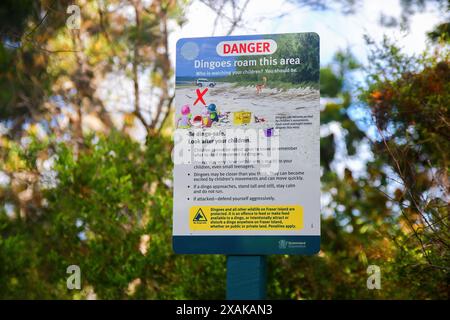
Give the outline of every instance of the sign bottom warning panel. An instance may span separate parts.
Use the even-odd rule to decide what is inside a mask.
[[[309,255],[317,253],[320,249],[320,235],[310,229],[313,222],[305,219],[304,206],[297,204],[275,205],[196,205],[187,207],[182,213],[185,229],[173,235],[173,248],[176,253],[191,254],[224,254],[247,255],[290,254],[302,254]]]
[[[298,205],[273,205],[271,206],[194,206],[189,209],[190,230],[195,231],[211,231],[228,230],[232,231],[243,230],[301,230],[303,227],[303,208]]]

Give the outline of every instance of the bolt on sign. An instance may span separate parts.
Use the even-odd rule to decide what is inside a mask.
[[[175,98],[173,240],[174,251],[179,253],[255,255],[278,254],[314,254],[320,250],[320,163],[319,36],[314,33],[280,34],[179,39],[176,48],[176,94]]]

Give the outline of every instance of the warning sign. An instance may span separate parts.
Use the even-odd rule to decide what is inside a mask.
[[[207,222],[207,218],[205,216],[201,208],[199,208],[196,212],[196,213],[192,221],[193,221],[194,224],[203,223]]]
[[[190,227],[192,231],[205,230],[275,230],[301,230],[303,226],[303,210],[301,206],[296,205],[290,206],[209,206],[200,208],[196,206],[190,208],[190,214],[193,218]]]

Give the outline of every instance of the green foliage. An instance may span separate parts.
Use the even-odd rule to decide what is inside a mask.
[[[450,24],[448,21],[447,23],[443,23],[437,26],[434,30],[430,31],[427,35],[433,42],[438,43],[439,41],[443,41],[449,43],[450,41]]]
[[[115,131],[107,137],[101,138],[86,137],[85,148],[76,156],[72,149],[63,144],[55,144],[57,159],[53,167],[57,174],[57,185],[44,191],[46,203],[35,215],[24,219],[18,215],[11,219],[4,210],[0,214],[0,231],[4,237],[0,240],[1,274],[0,290],[2,298],[84,298],[93,290],[101,299],[149,298],[155,299],[186,298],[224,298],[224,256],[190,256],[174,255],[171,246],[172,190],[167,184],[171,176],[170,141],[163,138],[154,138],[144,147]],[[79,265],[82,271],[82,285],[85,290],[76,294],[65,289],[66,269],[71,264]],[[20,155],[25,158],[39,148],[38,142],[32,144]],[[35,161],[26,161],[31,167]],[[136,287],[132,290],[133,279]]]
[[[0,215],[0,231],[3,235],[0,245],[1,268],[1,298],[86,298],[95,293],[101,299],[150,299],[225,298],[225,257],[212,255],[174,255],[171,246],[172,190],[169,184],[172,168],[170,158],[171,142],[162,136],[148,138],[146,145],[140,145],[121,133],[113,131],[108,137],[87,136],[82,148],[76,152],[70,145],[35,139],[27,146],[17,149],[13,143],[9,144],[9,154],[15,150],[15,157],[23,160],[22,169],[33,171],[42,152],[50,149],[55,151],[56,159],[53,169],[57,172],[57,184],[41,191],[45,204],[25,218],[16,213],[12,218],[3,210]],[[322,220],[322,249],[317,257],[275,256],[269,258],[269,297],[293,299],[414,298],[445,298],[445,272],[431,272],[420,249],[414,243],[402,241],[410,236],[404,231],[401,218],[395,215],[386,196],[389,182],[383,169],[384,161],[377,159],[367,164],[367,176],[357,178],[348,167],[342,177],[332,170],[330,165],[337,151],[334,142],[334,134],[322,138],[322,191],[333,199],[324,206],[324,216]],[[338,96],[340,100],[326,105],[322,113],[322,124],[339,123],[349,138],[346,142],[358,145],[364,141],[364,136],[348,115],[347,108],[351,105],[349,94],[341,91]],[[67,265],[78,264],[82,271],[82,291],[68,291],[65,286]],[[379,265],[382,270],[382,291],[366,290],[366,269],[369,264]]]
[[[8,34],[19,34],[19,35],[23,32],[26,25],[27,18],[34,12],[33,1],[31,0],[3,0],[0,9],[0,37],[2,38]],[[17,39],[8,39],[14,41]]]
[[[42,117],[45,112],[43,104],[49,95],[53,79],[47,71],[49,60],[48,53],[44,43],[54,36],[61,28],[65,26],[66,16],[65,10],[70,2],[70,0],[52,1],[50,12],[42,16],[43,8],[48,9],[45,3],[39,1],[21,0],[9,0],[0,2],[0,120],[9,120],[13,127],[13,135],[20,129],[22,125],[31,119]]]
[[[417,248],[421,255],[426,261],[429,268],[436,268],[439,276],[448,272],[448,264],[450,257],[448,250],[450,243],[448,228],[449,211],[448,200],[449,189],[448,185],[450,138],[449,134],[450,130],[450,68],[448,47],[438,48],[431,54],[427,54],[421,57],[410,57],[403,55],[397,47],[386,39],[380,47],[374,47],[372,55],[373,66],[367,88],[360,96],[369,106],[378,131],[378,139],[374,145],[374,149],[385,162],[390,165],[396,175],[399,185],[391,200],[401,208],[401,221],[405,224],[404,231],[411,234],[407,240],[400,234],[401,243],[410,248]],[[380,59],[387,55],[390,59]]]
[[[321,68],[320,71],[320,77],[321,81],[320,88],[321,95],[325,97],[335,97],[341,92],[343,84],[341,79],[336,76],[332,70],[328,67],[326,68]]]

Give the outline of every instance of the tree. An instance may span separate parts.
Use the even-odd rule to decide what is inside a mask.
[[[372,70],[368,88],[362,98],[369,104],[379,136],[375,149],[380,158],[387,162],[395,174],[393,178],[398,185],[391,200],[399,206],[405,226],[412,239],[421,250],[423,256],[426,260],[428,267],[437,269],[436,272],[448,272],[449,252],[449,241],[448,226],[449,212],[448,199],[450,191],[449,179],[450,111],[448,104],[450,100],[450,69],[448,48],[439,48],[434,52],[419,58],[409,57],[401,53],[398,48],[386,39],[382,48],[375,48],[372,54],[373,59]],[[388,56],[388,60],[378,58]]]

